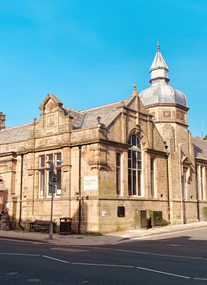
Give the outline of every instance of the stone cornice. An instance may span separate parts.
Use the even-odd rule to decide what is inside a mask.
[[[189,110],[189,108],[176,103],[162,103],[164,104],[160,103],[155,103],[157,104],[153,104],[145,106],[146,110],[147,109],[155,107],[176,107],[184,110],[187,111]]]

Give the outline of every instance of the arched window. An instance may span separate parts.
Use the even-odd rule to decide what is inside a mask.
[[[128,150],[128,192],[130,196],[141,196],[142,194],[141,183],[142,165],[142,161],[141,144],[140,140],[137,136],[133,135],[129,137],[129,139],[128,143],[132,145]]]

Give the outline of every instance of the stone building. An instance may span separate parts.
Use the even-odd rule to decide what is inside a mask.
[[[141,210],[162,211],[163,223],[187,223],[203,219],[203,208],[206,207],[207,187],[206,179],[207,175],[207,142],[192,137],[188,130],[187,117],[188,106],[185,95],[169,85],[168,68],[160,52],[158,44],[155,58],[150,69],[151,77],[149,88],[142,91],[139,96],[134,84],[131,96],[125,100],[85,110],[79,111],[64,107],[62,102],[53,95],[49,93],[40,105],[40,117],[32,122],[9,128],[5,128],[5,115],[0,113],[0,196],[4,194],[4,207],[8,210],[13,227],[17,225],[27,227],[30,221],[38,220],[50,220],[51,196],[49,182],[51,178],[50,166],[52,161],[58,182],[55,188],[53,211],[53,216],[58,222],[61,217],[72,217],[72,227],[73,231],[104,233],[123,229],[135,229],[135,210]]]

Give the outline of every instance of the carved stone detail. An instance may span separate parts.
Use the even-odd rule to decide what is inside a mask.
[[[171,116],[171,111],[163,111],[163,117],[170,118]]]
[[[155,112],[149,112],[151,116],[152,114],[153,118],[154,120],[155,118]]]
[[[177,111],[176,114],[176,119],[180,120],[184,122],[185,120],[185,113],[180,111]]]
[[[48,127],[53,126],[54,126],[54,121],[55,123],[54,116],[48,116],[47,119],[47,125]]]

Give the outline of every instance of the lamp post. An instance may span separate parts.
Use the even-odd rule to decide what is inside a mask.
[[[183,215],[183,201],[182,188],[181,173],[181,152],[180,154],[181,150],[180,147],[182,147],[180,146],[184,144],[183,143],[179,143],[178,145],[179,159],[179,166],[180,182],[180,188],[181,204],[181,218],[182,224],[184,224]]]
[[[54,161],[47,161],[45,162],[50,164],[50,168],[49,172],[51,175],[51,181],[49,178],[49,184],[48,182],[49,188],[49,193],[51,193],[51,213],[50,217],[49,234],[49,239],[52,240],[53,230],[53,224],[52,220],[53,212],[53,193],[55,193],[55,187],[57,184],[57,174],[54,173]],[[56,162],[58,162],[62,163],[62,161],[60,160],[56,160]],[[50,178],[50,175],[49,176]]]

